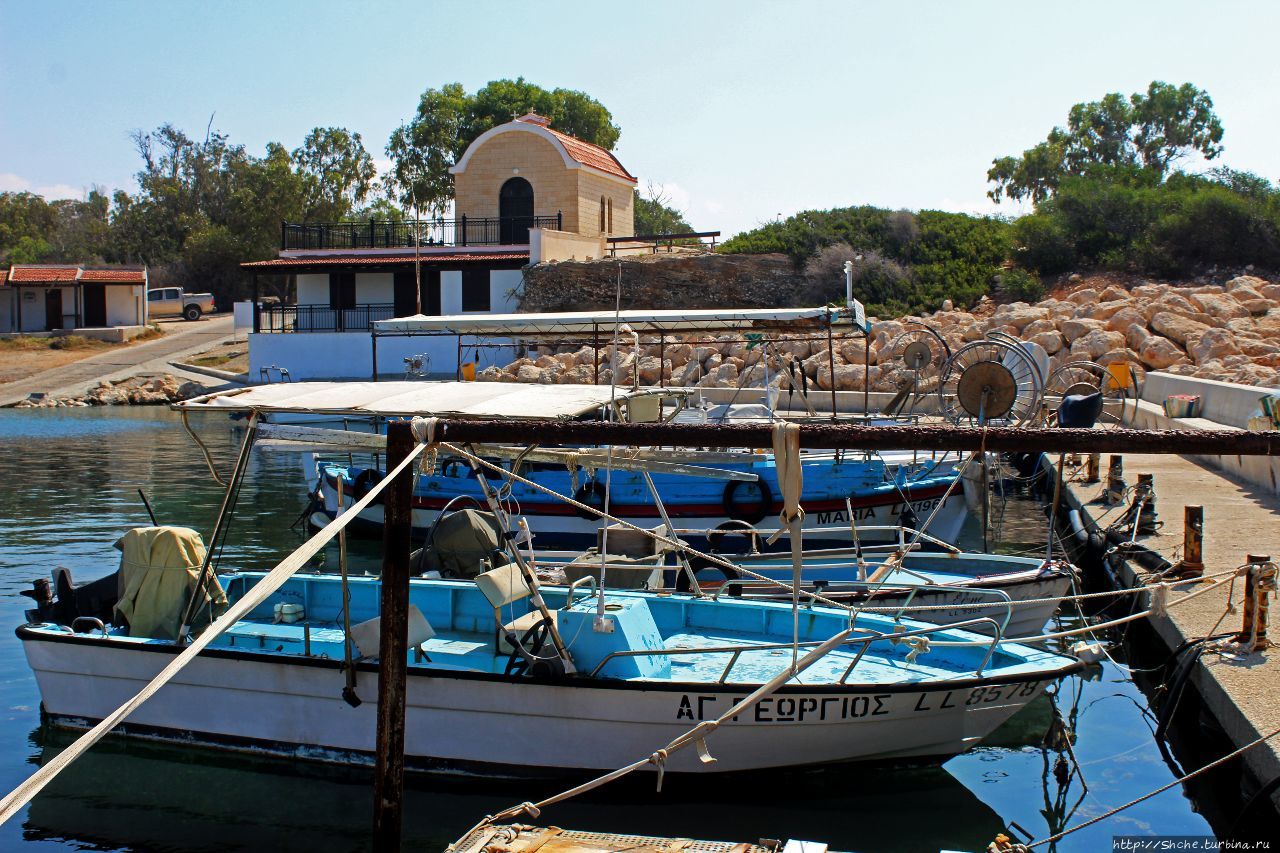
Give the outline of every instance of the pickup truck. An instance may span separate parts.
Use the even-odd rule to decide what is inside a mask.
[[[215,309],[214,298],[211,293],[186,293],[178,287],[148,289],[148,314],[152,318],[181,316],[188,321],[198,320],[204,313],[213,313]]]

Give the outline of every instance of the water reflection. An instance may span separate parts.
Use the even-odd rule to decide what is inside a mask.
[[[69,734],[39,730],[38,691],[13,631],[29,601],[17,593],[58,564],[70,567],[81,581],[114,571],[120,557],[111,544],[130,526],[149,523],[136,489],[144,488],[161,522],[192,526],[208,535],[223,493],[172,412],[149,408],[109,410],[0,410],[0,724],[0,789],[9,790],[68,742]],[[1053,710],[1044,698],[1013,718],[984,745],[937,768],[854,766],[809,774],[770,774],[741,784],[705,777],[692,781],[669,777],[660,796],[645,777],[548,811],[543,819],[559,825],[745,840],[783,836],[821,839],[844,851],[982,849],[1009,820],[1042,838],[1059,822],[1056,782],[1045,775],[1046,758],[1039,745]],[[22,845],[59,849],[155,850],[362,849],[372,809],[367,774],[117,739],[97,745],[33,803],[24,821],[0,827],[0,850]],[[1071,820],[1088,818],[1172,780],[1144,721],[1145,699],[1122,669],[1108,664],[1095,681],[1068,680],[1060,689],[1062,710],[1076,721],[1076,748],[1091,791]],[[298,545],[299,536],[287,528],[302,510],[306,485],[301,463],[290,455],[254,454],[222,561],[224,565],[269,566]],[[422,850],[439,850],[486,813],[554,791],[555,783],[501,784],[454,778],[415,778],[408,798],[406,839]],[[1140,805],[1117,823],[1105,822],[1058,845],[1062,851],[1106,850],[1117,831],[1204,834],[1208,826],[1176,789]],[[1040,548],[1044,540],[1045,518],[1033,504],[1010,502],[1001,515],[1006,548]],[[227,420],[192,419],[224,472],[233,462],[238,436]],[[377,543],[352,541],[353,563],[376,566]],[[974,525],[965,532],[969,545],[982,540]]]

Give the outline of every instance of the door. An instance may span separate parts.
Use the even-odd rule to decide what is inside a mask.
[[[529,243],[528,231],[534,222],[534,195],[532,185],[525,178],[515,177],[506,181],[500,189],[499,204],[500,230],[500,243],[504,245]]]
[[[396,271],[394,282],[395,317],[404,317],[412,315],[418,311],[427,316],[436,316],[441,313],[440,298],[440,271],[435,269],[424,269],[420,270],[421,290],[420,296],[415,296],[415,272],[411,269]]]
[[[54,331],[63,327],[62,304],[62,291],[57,288],[48,288],[45,293],[45,331]]]
[[[83,284],[84,315],[83,316],[84,326],[94,328],[107,326],[106,299],[106,287],[102,284]]]

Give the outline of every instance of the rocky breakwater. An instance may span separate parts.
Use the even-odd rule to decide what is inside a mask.
[[[146,377],[134,377],[114,382],[102,380],[84,396],[59,398],[45,395],[35,395],[16,404],[14,408],[77,408],[95,406],[124,405],[161,405],[183,400],[204,393],[207,389],[198,382],[183,382],[169,373],[160,376]]]
[[[769,385],[784,386],[778,367],[793,363],[817,389],[895,391],[911,380],[910,373],[894,356],[894,345],[913,320],[926,323],[944,338],[953,351],[996,330],[1040,344],[1050,356],[1050,372],[1071,361],[1090,360],[1104,365],[1121,360],[1148,369],[1251,385],[1280,386],[1280,285],[1252,276],[1238,276],[1221,285],[1180,286],[1164,283],[1142,283],[1131,288],[1079,279],[1057,296],[1035,303],[1016,302],[998,305],[985,298],[970,310],[954,310],[948,301],[938,313],[871,322],[869,355],[861,335],[837,335],[829,352],[825,335],[794,334],[770,345]],[[642,337],[639,349],[626,340],[618,345],[618,383],[647,385],[666,384],[715,388],[761,386],[767,377],[761,346],[744,343],[741,334]],[[537,354],[479,372],[479,380],[552,384],[611,382],[615,353],[610,346],[545,347]]]

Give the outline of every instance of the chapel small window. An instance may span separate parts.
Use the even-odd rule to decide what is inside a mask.
[[[599,226],[599,230],[602,234],[606,232],[606,201],[604,196],[601,196],[600,201]]]

